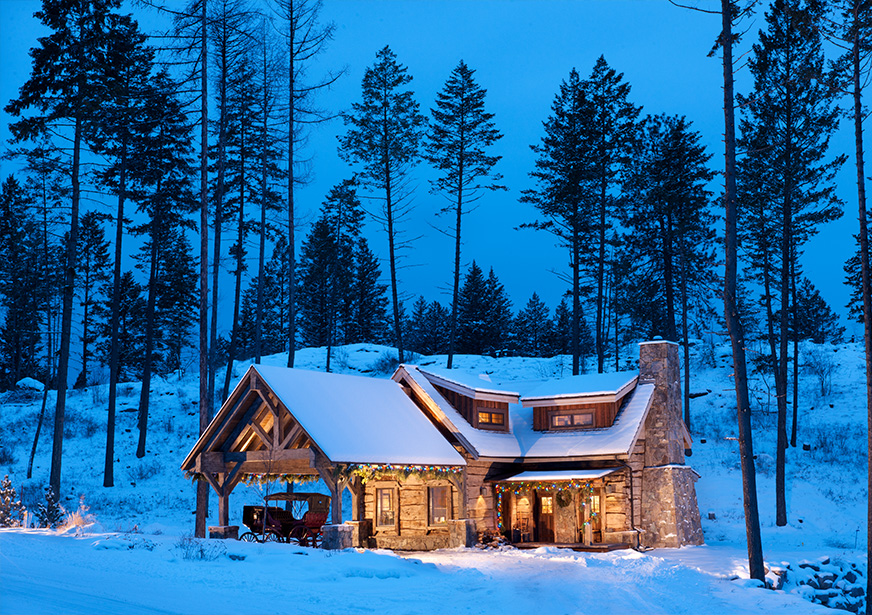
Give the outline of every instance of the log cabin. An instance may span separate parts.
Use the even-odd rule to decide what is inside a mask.
[[[342,524],[341,497],[345,488],[351,492],[351,545],[416,551],[470,545],[499,536],[517,546],[563,545],[586,550],[667,547],[702,544],[703,540],[694,484],[698,476],[684,461],[692,440],[682,420],[678,345],[660,340],[640,344],[639,371],[576,376],[535,384],[520,382],[511,387],[462,371],[401,364],[390,380],[254,365],[247,372],[182,464],[182,470],[206,479],[218,495],[219,525],[229,528],[229,494],[244,476],[261,475],[322,479],[332,495],[332,524]]]

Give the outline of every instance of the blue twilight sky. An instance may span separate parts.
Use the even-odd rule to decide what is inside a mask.
[[[414,79],[411,85],[425,114],[450,72],[462,58],[476,73],[477,82],[488,91],[486,103],[504,137],[492,151],[504,157],[497,167],[509,191],[486,195],[464,221],[463,267],[475,259],[485,270],[493,266],[518,310],[536,290],[552,310],[567,286],[552,271],[566,271],[568,260],[549,235],[516,228],[536,218],[535,210],[518,202],[520,191],[532,185],[528,177],[534,159],[529,147],[542,137],[542,125],[560,83],[574,66],[586,78],[600,54],[632,85],[631,100],[647,113],[685,114],[713,156],[710,163],[714,169],[723,169],[721,65],[719,58],[706,58],[719,28],[719,17],[675,8],[665,0],[556,1],[536,0],[324,0],[323,18],[336,24],[335,37],[311,73],[348,66],[346,75],[316,102],[325,110],[340,111],[359,99],[361,78],[366,67],[373,63],[376,51],[388,43]],[[449,219],[436,216],[444,200],[429,192],[430,171],[423,164],[414,171],[414,211],[403,224],[409,238],[420,236],[408,253],[399,280],[410,306],[418,294],[448,304],[453,258],[453,241],[430,226],[451,224]],[[846,204],[844,218],[825,227],[809,244],[801,262],[808,276],[835,310],[843,314],[848,295],[841,266],[853,250],[852,234],[857,229],[855,177],[850,162],[839,175],[839,193]],[[31,15],[40,5],[35,0],[0,0],[0,100],[5,105],[28,76],[30,66],[27,50],[35,44],[42,28]],[[328,189],[353,172],[336,154],[337,135],[345,132],[341,120],[312,130],[306,154],[312,159],[312,182],[298,194],[303,220],[311,220]],[[372,248],[386,258],[388,241],[380,227],[370,222],[366,230]],[[833,154],[853,152],[850,126],[846,121],[833,143]],[[762,11],[750,26],[741,50],[748,50],[763,22]],[[137,8],[144,30],[162,20]],[[0,139],[8,139],[8,117],[0,111]],[[694,0],[702,8],[718,8],[717,0]],[[738,75],[740,92],[748,88],[747,70]],[[227,283],[221,294],[229,302],[233,291]],[[0,162],[3,175],[13,170],[8,162]],[[718,177],[711,188],[719,193],[721,183]],[[387,260],[381,265],[387,282]]]

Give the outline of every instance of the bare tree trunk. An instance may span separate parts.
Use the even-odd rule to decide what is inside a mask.
[[[460,183],[460,189],[458,192],[456,212],[455,231],[455,250],[451,320],[449,334],[449,342],[447,364],[447,369],[452,369],[456,340],[456,329],[458,310],[459,293],[461,246],[462,192],[462,183]]]
[[[581,316],[580,295],[580,260],[581,250],[578,226],[578,204],[574,203],[573,221],[571,255],[573,283],[572,292],[573,305],[572,312],[571,345],[572,355],[572,375],[578,375],[580,371],[580,328],[579,321]]]
[[[59,501],[61,494],[61,475],[66,399],[72,332],[72,316],[75,287],[80,196],[80,161],[82,134],[82,125],[81,110],[77,108],[74,122],[73,155],[71,174],[72,188],[70,229],[66,249],[59,363],[57,375],[57,398],[54,424],[52,456],[50,474],[50,488]]]
[[[293,7],[289,19],[289,73],[288,96],[288,183],[287,187],[288,201],[288,256],[289,260],[288,307],[288,328],[289,332],[288,347],[288,359],[287,366],[293,368],[295,361],[296,339],[296,267],[295,244],[295,210],[294,193],[295,171],[294,165],[295,159],[295,139],[296,135],[295,116],[296,105],[295,54],[294,44],[295,30]]]
[[[855,2],[852,11],[853,38],[852,43],[853,111],[855,139],[855,157],[857,176],[860,253],[864,325],[864,342],[866,361],[867,438],[867,453],[868,467],[872,469],[872,281],[870,275],[868,231],[868,219],[866,207],[865,178],[862,123],[864,111],[862,105],[862,67],[860,51],[860,9],[860,2]],[[867,498],[867,565],[872,563],[872,498]],[[867,471],[867,493],[872,493],[872,471]],[[872,579],[867,574],[867,586],[866,591],[867,601],[872,589]]]
[[[201,0],[201,22],[200,29],[201,39],[200,60],[201,64],[200,119],[201,126],[200,161],[200,259],[199,344],[199,434],[204,433],[211,419],[211,400],[209,396],[209,385],[208,304],[208,121],[208,73],[207,0]],[[205,538],[209,496],[209,486],[204,480],[198,480],[196,489],[195,536]]]
[[[269,90],[268,85],[270,77],[269,72],[266,36],[264,36],[263,63],[262,67],[263,71],[261,77],[263,81],[262,118],[261,175],[261,200],[259,230],[258,268],[254,347],[255,363],[260,364],[262,357],[262,331],[264,288],[266,227],[266,214],[268,187],[267,152],[267,144],[269,140]]]
[[[117,390],[119,375],[119,331],[122,266],[121,262],[122,254],[124,215],[124,208],[126,199],[127,159],[127,137],[126,130],[122,141],[116,218],[115,251],[115,259],[113,271],[113,300],[110,318],[110,347],[108,409],[105,456],[104,463],[104,487],[114,487],[115,426],[116,420]]]
[[[787,524],[786,499],[786,451],[788,442],[786,426],[787,418],[787,388],[790,293],[790,271],[792,232],[792,161],[791,150],[793,134],[792,127],[792,116],[791,95],[788,91],[785,97],[788,102],[785,111],[785,178],[782,202],[782,230],[781,253],[782,262],[781,273],[781,308],[779,328],[779,355],[778,370],[775,379],[778,411],[777,422],[776,477],[776,525],[780,527]],[[784,86],[789,90],[792,86],[788,78]]]
[[[160,227],[159,214],[156,211],[150,225],[150,266],[147,303],[145,353],[143,364],[143,373],[139,406],[138,423],[139,435],[136,455],[139,459],[145,456],[151,379],[153,366],[157,286],[159,277],[158,244],[162,240]],[[161,192],[161,181],[157,182],[157,193]]]
[[[600,182],[599,232],[598,243],[597,283],[596,324],[595,340],[597,356],[597,373],[603,373],[604,369],[605,344],[603,326],[604,292],[605,233],[606,215],[607,181],[607,169],[602,168]],[[605,145],[601,155],[605,155]]]
[[[49,388],[47,383],[44,388],[42,402],[39,414],[34,438],[28,463],[26,474],[26,479],[31,479],[32,475],[32,468],[37,448],[39,438],[44,419]]]
[[[681,280],[680,285],[682,317],[682,334],[684,350],[684,376],[683,380],[684,388],[684,422],[689,432],[691,428],[690,395],[691,382],[688,319],[687,265],[685,255],[685,248],[683,239],[682,239],[680,251],[680,256]]]
[[[798,399],[798,383],[799,379],[798,366],[799,353],[797,324],[797,300],[796,277],[795,267],[796,263],[795,245],[792,250],[791,263],[791,310],[793,326],[793,360],[792,397],[792,427],[790,445],[795,448],[797,444]]]
[[[244,220],[245,195],[245,141],[244,137],[245,127],[240,130],[242,140],[240,149],[241,153],[240,166],[241,177],[240,184],[240,198],[238,215],[236,267],[234,298],[234,307],[228,356],[228,361],[222,395],[222,404],[228,398],[233,365],[236,356],[239,331],[239,317],[241,294],[243,263]]]
[[[731,0],[721,0],[722,30],[719,37],[723,55],[724,103],[725,125],[724,137],[725,149],[725,274],[724,285],[725,319],[731,340],[736,391],[740,454],[743,480],[743,495],[750,577],[763,581],[764,569],[758,510],[747,379],[744,333],[738,310],[736,293],[737,283],[737,247],[735,121],[733,67],[733,8]]]

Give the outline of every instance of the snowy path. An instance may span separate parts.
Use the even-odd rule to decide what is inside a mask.
[[[821,608],[792,595],[749,588],[702,572],[681,562],[680,551],[667,559],[630,551],[592,555],[557,550],[486,552],[474,550],[441,551],[402,557],[389,553],[349,551],[334,553],[282,546],[209,541],[228,551],[213,561],[184,561],[175,537],[101,534],[78,538],[39,531],[0,531],[0,614],[52,613],[101,613],[150,614],[168,613],[255,614],[284,613],[489,614],[525,613],[578,614],[672,613],[681,614],[819,613]],[[693,554],[695,559],[706,556],[705,547]],[[713,556],[723,562],[723,553]],[[229,553],[244,560],[232,560]]]

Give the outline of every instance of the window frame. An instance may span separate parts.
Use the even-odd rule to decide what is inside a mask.
[[[427,513],[427,525],[428,529],[447,529],[450,521],[454,519],[453,510],[453,489],[451,484],[446,481],[434,481],[426,484],[427,506],[426,515]],[[445,522],[433,523],[433,489],[443,489],[447,490],[447,497],[445,513]]]
[[[595,411],[591,410],[575,409],[577,410],[550,411],[548,414],[548,429],[561,431],[564,430],[576,430],[593,429],[596,425]],[[564,419],[569,421],[569,425],[556,425],[556,420]],[[585,417],[589,417],[589,422],[584,423],[578,422],[579,417]]]
[[[399,523],[400,515],[399,494],[399,490],[396,484],[387,482],[376,482],[374,486],[375,487],[374,526],[375,530],[397,530]],[[382,492],[390,492],[393,516],[393,523],[387,524],[381,524],[380,522],[382,515],[382,501],[381,496]]]

